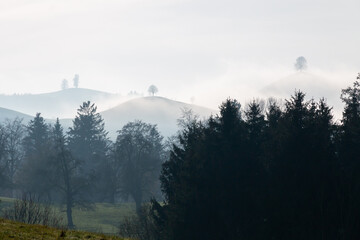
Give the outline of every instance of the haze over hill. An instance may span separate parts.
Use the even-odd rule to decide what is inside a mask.
[[[123,96],[116,94],[81,88],[71,88],[60,91],[40,94],[8,95],[0,95],[0,104],[1,122],[7,118],[14,119],[16,116],[24,119],[25,124],[38,112],[52,124],[55,118],[59,117],[65,129],[72,126],[72,120],[75,116],[77,110],[82,103],[89,100],[97,106],[99,111],[104,119],[110,138],[115,139],[117,131],[121,129],[123,125],[130,121],[139,120],[157,125],[161,133],[166,136],[172,135],[178,130],[177,123],[177,119],[181,117],[182,111],[185,108],[190,109],[201,118],[207,117],[218,112],[211,109],[168,99],[163,97],[139,97],[134,99],[130,96]],[[306,72],[297,72],[272,83],[259,90],[259,92],[252,97],[260,97],[265,99],[271,97],[287,99],[293,94],[295,90],[300,90],[306,93],[307,100],[313,98],[317,100],[322,97],[326,99],[329,105],[334,107],[334,113],[336,118],[340,120],[343,107],[340,98],[341,88],[345,88],[348,85],[340,86],[317,74]],[[241,102],[242,106],[245,107],[246,102]]]
[[[104,110],[119,103],[125,99],[127,99],[119,94],[108,93],[95,90],[80,88],[69,88],[61,91],[39,94],[7,95],[0,95],[0,106],[34,116],[37,112],[40,112],[44,118],[70,118],[74,117],[78,108],[82,102],[89,100],[97,105],[99,110]]]
[[[325,98],[328,104],[333,107],[333,110],[337,118],[340,118],[343,106],[343,105],[340,99],[341,89],[346,87],[346,85],[342,86],[339,84],[335,84],[327,79],[321,76],[307,72],[297,72],[270,84],[261,89],[260,88],[260,93],[264,98],[271,97],[280,98],[284,99],[288,99],[296,91],[300,90],[306,94],[306,98],[309,99],[319,100],[321,98]]]
[[[172,100],[162,97],[140,97],[123,102],[126,98],[118,95],[87,89],[68,89],[62,91],[50,93],[34,95],[13,95],[9,96],[3,95],[0,96],[0,101],[3,105],[20,111],[15,111],[3,108],[0,108],[0,121],[4,121],[6,118],[11,119],[18,117],[23,119],[23,123],[27,124],[38,111],[50,123],[54,123],[55,117],[59,116],[61,123],[66,130],[72,126],[72,121],[76,114],[76,110],[82,102],[89,100],[97,106],[100,113],[104,119],[106,129],[109,133],[111,140],[116,138],[116,131],[120,130],[126,123],[136,120],[141,120],[147,123],[157,124],[159,130],[165,137],[176,133],[178,129],[177,121],[182,115],[182,109],[191,109],[193,113],[201,118],[209,117],[212,114],[218,113],[216,110]],[[106,106],[115,106],[105,110]],[[24,112],[29,114],[20,113]]]
[[[0,122],[4,122],[7,119],[12,120],[16,118],[24,119],[22,120],[25,122],[27,122],[34,118],[33,117],[33,116],[28,115],[23,113],[0,107]]]
[[[182,115],[182,109],[192,109],[193,113],[197,115],[201,118],[209,117],[211,114],[215,114],[217,111],[203,107],[172,100],[161,97],[145,97],[141,98],[138,98],[128,101],[108,110],[101,112],[106,124],[106,128],[110,131],[112,137],[116,136],[113,134],[129,121],[140,120],[149,123],[158,125],[158,128],[161,134],[168,136],[175,134],[178,129],[177,121]]]

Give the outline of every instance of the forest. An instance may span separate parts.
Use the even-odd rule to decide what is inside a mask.
[[[344,104],[343,119],[336,121],[325,99],[316,100],[306,100],[305,93],[297,91],[283,103],[274,99],[252,101],[243,107],[237,100],[228,98],[219,106],[219,114],[201,120],[190,112],[184,112],[184,117],[178,121],[181,129],[177,135],[165,140],[154,125],[137,120],[124,125],[117,133],[116,141],[111,142],[104,127],[105,123],[93,102],[84,102],[79,108],[72,127],[65,131],[59,121],[54,124],[47,124],[39,112],[29,123],[23,123],[21,119],[9,120],[0,125],[0,137],[1,195],[13,198],[35,198],[42,202],[63,204],[66,212],[68,228],[73,228],[72,210],[76,207],[90,208],[93,203],[105,202],[130,201],[135,202],[137,217],[122,225],[124,231],[133,231],[128,234],[141,239],[175,240],[197,239],[360,239],[360,122],[360,83],[356,80],[353,85],[341,91],[341,99]]]

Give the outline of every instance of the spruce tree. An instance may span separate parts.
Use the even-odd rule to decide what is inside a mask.
[[[19,175],[19,182],[20,186],[23,191],[32,193],[37,194],[42,197],[46,197],[51,200],[51,185],[49,182],[49,174],[48,170],[51,151],[52,145],[51,146],[50,130],[50,126],[46,124],[44,119],[38,112],[34,119],[30,121],[27,127],[27,131],[26,136],[24,139],[24,149],[25,151],[24,162],[21,169],[21,173]]]
[[[102,184],[107,185],[104,182],[103,176],[99,169],[103,169],[106,162],[107,153],[109,149],[109,139],[108,139],[104,121],[99,113],[97,113],[97,107],[89,101],[82,104],[78,110],[75,118],[73,121],[73,127],[70,128],[68,132],[69,149],[72,151],[73,157],[82,162],[79,172],[85,177],[94,179],[93,184],[94,190],[97,189],[94,193],[99,200],[103,200],[107,190],[106,187],[98,187]]]

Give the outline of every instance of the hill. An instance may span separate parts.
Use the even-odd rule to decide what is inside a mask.
[[[177,121],[182,115],[182,109],[190,109],[201,118],[206,118],[213,114],[217,113],[217,111],[203,107],[172,100],[161,97],[140,97],[119,104],[116,106],[101,112],[98,110],[104,119],[106,130],[109,131],[109,137],[114,140],[116,137],[116,131],[120,130],[125,124],[131,121],[138,120],[153,124],[157,124],[160,133],[166,137],[174,134],[178,131]],[[25,113],[34,112],[30,115],[3,108],[0,108],[0,123],[7,118],[12,119],[19,117],[24,119],[23,123],[26,124],[32,119],[36,112],[41,112],[41,116],[45,118],[50,123],[54,123],[56,119],[48,116],[51,115],[57,116],[66,115],[70,111],[72,116],[59,119],[65,130],[72,126],[72,120],[75,115],[77,109],[87,96],[93,102],[98,106],[98,99],[105,107],[105,103],[112,104],[123,101],[119,96],[87,89],[68,89],[63,91],[52,93],[36,95],[19,95],[7,96],[6,105],[16,108],[21,108]],[[19,103],[24,100],[23,104]],[[1,95],[0,98],[5,96]]]
[[[23,119],[24,124],[34,118],[33,117],[29,115],[21,113],[21,112],[14,111],[9,109],[3,108],[0,107],[0,122],[4,122],[7,119],[12,119],[10,120],[17,118],[17,117]]]
[[[190,109],[201,118],[208,117],[212,114],[215,114],[217,111],[195,105],[183,103],[183,102],[176,101],[161,97],[143,97],[128,101],[117,106],[102,112],[101,113],[105,121],[107,130],[110,132],[111,138],[115,139],[116,131],[121,129],[128,122],[136,120],[141,120],[145,122],[158,125],[158,128],[161,134],[165,136],[169,136],[176,133],[178,129],[177,121],[182,115],[182,109]]]
[[[11,221],[3,219],[0,219],[0,239],[8,240],[9,239],[23,240],[34,239],[52,240],[55,239],[67,239],[78,240],[82,239],[105,240],[122,240],[122,238],[111,236],[107,236],[102,234],[98,234],[86,232],[65,230],[53,228],[45,226],[39,225],[32,225],[16,222]]]
[[[118,94],[113,94],[89,89],[77,88],[70,88],[61,91],[39,94],[8,95],[0,95],[0,107],[6,108],[21,112],[30,115],[34,115],[38,112],[40,112],[44,118],[67,118],[74,117],[78,108],[82,102],[90,100],[96,104],[100,110],[104,110],[119,103],[123,98]]]

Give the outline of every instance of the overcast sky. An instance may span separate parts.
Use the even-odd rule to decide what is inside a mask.
[[[159,90],[159,95],[187,102],[194,96],[195,103],[215,108],[228,96],[243,100],[264,86],[294,73],[294,61],[299,56],[305,56],[308,62],[310,72],[326,77],[340,85],[355,80],[357,72],[360,71],[360,0],[255,0],[251,1],[233,0],[143,0],[0,0],[0,93],[40,93],[60,90],[61,80],[65,78],[71,82],[75,73],[80,75],[80,87],[125,94],[133,90],[145,94],[150,84],[155,84]]]

